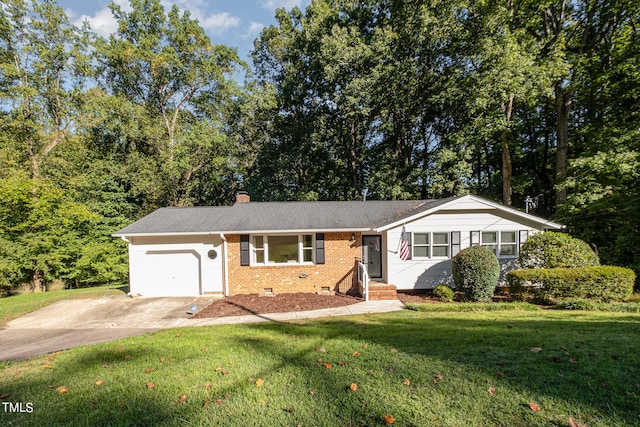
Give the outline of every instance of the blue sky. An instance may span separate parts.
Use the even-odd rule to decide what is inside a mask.
[[[214,43],[223,44],[237,48],[240,57],[251,64],[249,54],[253,47],[253,41],[264,27],[275,23],[275,9],[283,7],[288,10],[295,6],[304,9],[311,0],[175,0],[160,0],[167,12],[174,3],[182,10],[190,10],[192,17],[196,18]],[[73,23],[79,26],[84,20],[88,20],[93,30],[104,37],[116,29],[116,24],[110,10],[107,6],[111,0],[58,0],[57,2],[65,11]],[[114,0],[126,10],[129,4],[129,0]]]

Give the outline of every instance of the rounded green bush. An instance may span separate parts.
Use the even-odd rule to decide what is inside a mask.
[[[527,239],[525,243],[521,247],[518,260],[521,268],[566,268],[596,266],[600,265],[599,258],[586,242],[563,233],[555,232],[545,232],[536,234]]]
[[[494,293],[500,274],[500,264],[494,252],[484,247],[478,246],[474,246],[461,250],[452,260],[452,273],[455,285],[457,289],[464,293],[465,299],[472,301],[485,302],[490,301]]]
[[[448,285],[444,284],[438,284],[433,290],[433,295],[437,296],[441,302],[450,302],[454,300],[455,294],[453,290]]]

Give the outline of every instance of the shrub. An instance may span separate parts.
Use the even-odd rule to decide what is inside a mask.
[[[490,301],[494,293],[500,273],[500,266],[497,258],[494,252],[484,247],[478,246],[473,246],[460,251],[452,260],[452,273],[456,289],[462,291],[466,300],[483,302]]]
[[[563,268],[595,266],[599,265],[599,258],[586,242],[563,233],[553,232],[537,233],[527,239],[523,244],[520,250],[518,261],[521,268]]]
[[[639,313],[640,313],[640,304],[632,302],[620,303],[610,304],[612,303],[597,302],[592,300],[578,299],[567,299],[569,300],[562,301],[555,305],[554,309],[565,310],[599,311],[608,312]]]
[[[524,299],[532,298],[539,300],[547,300],[571,298],[584,298],[602,301],[625,301],[632,295],[635,278],[635,273],[631,270],[626,268],[610,266],[590,266],[592,267],[540,269],[527,269],[510,271],[506,276],[510,292],[514,297]]]
[[[444,284],[438,284],[433,290],[433,294],[438,297],[440,301],[445,302],[450,302],[454,300],[455,294],[453,290],[448,285]]]

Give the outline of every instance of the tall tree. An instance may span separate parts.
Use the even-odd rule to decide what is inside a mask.
[[[142,107],[141,113],[150,127],[142,129],[144,133],[141,150],[145,155],[138,165],[145,163],[150,176],[159,178],[151,185],[157,188],[155,200],[151,200],[151,206],[162,204],[178,205],[206,201],[213,202],[215,192],[211,187],[197,190],[206,180],[196,183],[197,174],[206,169],[208,173],[224,175],[227,162],[217,161],[219,168],[206,168],[218,156],[233,157],[225,132],[226,105],[232,103],[237,89],[231,77],[241,64],[235,50],[221,45],[213,45],[196,20],[191,17],[189,11],[181,12],[175,4],[166,15],[159,0],[131,0],[131,11],[127,12],[114,3],[109,6],[118,22],[118,31],[110,36],[109,40],[98,44],[98,53],[101,60],[102,85],[106,93],[129,103],[131,108]],[[160,136],[153,128],[161,127],[164,133]]]
[[[0,99],[8,106],[0,124],[6,133],[10,134],[16,148],[12,153],[14,164],[29,168],[32,178],[41,178],[43,163],[53,150],[68,139],[79,107],[75,93],[85,84],[80,65],[86,61],[88,46],[84,44],[79,30],[72,26],[63,10],[53,1],[34,2],[30,4],[23,0],[8,0],[0,10],[0,54],[3,59],[0,70]]]

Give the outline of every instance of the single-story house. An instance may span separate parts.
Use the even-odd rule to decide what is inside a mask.
[[[239,193],[234,206],[204,207],[171,207],[159,209],[113,234],[128,242],[131,293],[150,297],[286,293],[291,292],[347,292],[356,289],[366,275],[384,291],[430,289],[441,283],[451,283],[451,258],[462,249],[471,245],[483,245],[493,250],[506,268],[516,260],[521,245],[533,232],[562,229],[561,225],[473,195],[434,200],[372,201],[262,202],[251,202],[248,193]]]

